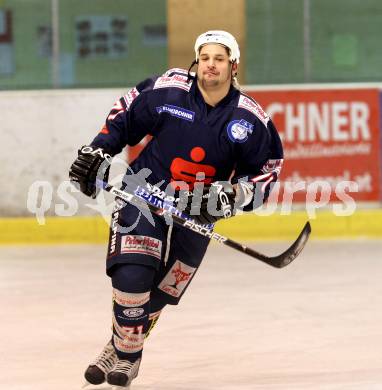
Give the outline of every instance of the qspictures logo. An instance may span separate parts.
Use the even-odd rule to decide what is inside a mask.
[[[138,211],[136,219],[128,226],[122,226],[119,222],[119,210],[125,206],[125,202],[117,199],[117,204],[114,196],[100,189],[96,199],[92,200],[80,194],[80,190],[67,180],[63,181],[56,187],[49,181],[35,181],[29,188],[27,199],[27,209],[36,216],[38,224],[42,225],[46,223],[45,215],[54,215],[62,217],[69,217],[77,215],[84,200],[88,202],[85,206],[101,215],[109,225],[111,221],[112,233],[117,238],[111,241],[112,247],[119,244],[117,236],[117,232],[123,235],[129,234],[137,226],[142,216],[155,227],[155,221],[147,203],[152,203],[156,206],[171,211],[164,214],[167,225],[172,224],[171,214],[174,208],[172,204],[167,208],[167,199],[174,199],[175,186],[180,187],[194,196],[198,194],[192,184],[200,177],[204,178],[199,184],[208,185],[212,180],[215,168],[204,163],[205,152],[201,148],[195,147],[191,152],[191,161],[186,161],[182,159],[174,159],[171,166],[172,181],[166,185],[162,182],[150,184],[147,179],[151,173],[150,169],[145,168],[135,174],[125,161],[116,157],[113,158],[112,165],[123,165],[123,171],[129,171],[130,175],[111,176],[109,180],[110,184],[120,188],[122,182],[126,192],[138,194],[137,188],[144,188],[148,196],[142,196],[142,203],[137,207]],[[267,204],[262,204],[264,183],[260,181],[255,183],[247,178],[242,178],[241,181],[246,181],[253,186],[254,194],[251,213],[262,216],[271,215],[280,211],[284,215],[291,214],[298,196],[299,208],[305,207],[309,218],[316,218],[316,211],[322,208],[331,209],[336,216],[349,216],[355,212],[357,205],[354,198],[358,193],[359,183],[353,180],[336,180],[335,185],[324,177],[310,182],[299,178],[285,180],[285,173],[282,171],[282,180],[272,184],[272,190]],[[330,199],[334,193],[339,200],[338,204],[331,204]],[[278,162],[273,161],[269,168],[279,170]],[[215,208],[217,214],[216,204],[211,204],[208,210]],[[167,195],[156,199],[158,193]],[[297,192],[302,192],[306,197],[301,197]],[[183,208],[177,215],[182,216]],[[181,180],[184,174],[187,181]],[[289,188],[291,191],[284,191],[283,188]],[[242,212],[239,207],[237,214]],[[103,176],[98,179],[103,181]]]

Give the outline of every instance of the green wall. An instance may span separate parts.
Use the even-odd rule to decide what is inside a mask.
[[[312,57],[314,81],[382,81],[382,48],[381,44],[382,32],[382,0],[338,0],[334,1],[326,0],[312,1]]]
[[[60,25],[61,87],[94,87],[131,86],[152,74],[162,73],[167,67],[167,44],[161,45],[152,45],[143,43],[143,25],[166,25],[166,0],[76,0],[60,0]],[[0,9],[12,9],[13,22],[15,65],[15,73],[10,76],[0,76],[0,89],[47,88],[52,87],[51,66],[50,58],[41,58],[38,54],[37,29],[39,25],[51,25],[51,15],[50,0],[4,0],[0,5]],[[127,17],[128,54],[125,58],[91,58],[81,59],[76,56],[76,17],[98,15],[122,16]]]
[[[255,1],[247,0],[247,32],[246,36],[247,48],[247,59],[246,80],[247,84],[254,83],[263,83],[302,82],[304,77],[300,70],[303,68],[303,35],[302,12],[302,0],[296,0],[281,1],[271,0],[257,0]]]
[[[382,80],[382,51],[381,47],[382,27],[382,0],[308,0],[305,4],[310,3],[309,55],[304,66],[304,0],[247,0],[247,60],[246,79],[248,84],[253,83],[261,84],[276,83],[377,81]]]
[[[378,81],[382,81],[382,51],[381,47],[382,27],[382,0],[306,0],[310,5],[309,51],[304,53],[304,0],[246,0],[246,48],[247,59],[245,72],[247,84]],[[143,25],[166,25],[166,0],[60,0],[60,86],[65,88],[82,87],[112,87],[131,86],[150,75],[162,73],[167,67],[167,42],[158,45],[143,43]],[[12,11],[13,21],[13,42],[14,74],[0,75],[0,90],[13,89],[52,88],[51,58],[39,56],[37,32],[38,26],[51,26],[51,0],[0,0],[0,10],[8,9]],[[103,15],[127,17],[128,54],[122,58],[78,58],[76,54],[76,18]]]
[[[152,74],[161,73],[167,68],[167,46],[149,46],[143,44],[143,33],[142,29],[143,25],[166,24],[166,0],[131,1],[121,0],[106,1],[108,5],[105,12],[105,0],[88,0],[79,2],[75,0],[66,0],[61,12],[61,37],[62,45],[61,52],[66,53],[75,53],[75,37],[74,20],[79,15],[102,15],[106,13],[112,15],[126,16],[128,23],[128,56],[124,59],[85,59],[76,61],[77,84],[81,86],[114,86],[126,85],[131,86]]]
[[[29,87],[38,86],[49,87],[51,76],[50,61],[46,58],[42,58],[38,56],[37,29],[37,25],[45,25],[50,23],[50,2],[39,0],[7,0],[2,2],[3,6],[0,9],[10,9],[12,12],[12,27],[15,73],[11,75],[4,76],[0,75],[0,89]]]

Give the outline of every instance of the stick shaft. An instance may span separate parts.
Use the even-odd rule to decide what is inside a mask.
[[[127,202],[138,207],[142,207],[147,206],[152,213],[165,218],[166,215],[170,215],[175,223],[205,237],[209,238],[226,245],[240,252],[248,255],[269,265],[277,268],[281,268],[287,265],[295,259],[304,247],[309,237],[311,230],[309,222],[307,222],[295,242],[284,252],[277,256],[270,257],[211,230],[204,226],[197,223],[192,220],[185,219],[180,210],[168,203],[164,202],[162,208],[138,196],[119,189],[101,180],[96,180],[97,187],[109,192]]]

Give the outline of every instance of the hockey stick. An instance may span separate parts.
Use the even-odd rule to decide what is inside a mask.
[[[163,202],[161,207],[149,202],[138,196],[119,189],[101,180],[97,179],[96,186],[126,201],[135,206],[140,207],[147,205],[152,213],[160,216],[171,215],[174,222],[203,236],[210,238],[248,255],[265,263],[276,268],[283,268],[292,262],[300,253],[304,247],[308,239],[311,232],[311,227],[309,222],[307,222],[294,243],[285,251],[279,255],[275,256],[267,256],[248,247],[210,230],[204,226],[196,223],[192,220],[188,220],[181,216],[182,214],[177,208],[168,203]]]

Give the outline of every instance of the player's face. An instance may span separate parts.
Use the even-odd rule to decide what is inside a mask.
[[[197,71],[197,78],[204,88],[219,88],[220,86],[224,86],[231,83],[232,65],[229,60],[229,56],[225,47],[218,44],[207,44],[200,49],[198,66]]]

